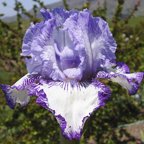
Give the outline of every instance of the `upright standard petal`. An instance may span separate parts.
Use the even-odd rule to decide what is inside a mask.
[[[22,54],[25,58],[26,63],[27,67],[29,73],[37,72],[41,75],[47,79],[52,78],[50,79],[63,81],[67,79],[74,79],[78,81],[86,79],[94,76],[104,62],[107,61],[111,62],[111,61],[115,60],[115,56],[116,44],[108,27],[108,25],[105,21],[98,17],[93,17],[89,10],[84,10],[80,12],[76,10],[66,11],[62,9],[55,9],[51,11],[46,10],[42,8],[41,12],[44,18],[44,21],[35,25],[31,25],[31,26],[27,31],[25,35],[23,43]]]
[[[91,77],[95,75],[101,67],[101,66],[105,61],[109,61],[109,63],[113,61],[115,61],[116,57],[115,56],[116,46],[117,46],[115,41],[113,37],[112,38],[112,34],[109,29],[108,25],[105,21],[98,17],[93,17],[89,11],[88,10],[84,10],[84,11],[72,13],[67,19],[63,25],[63,28],[67,30],[69,35],[73,42],[75,42],[75,47],[72,49],[78,49],[82,51],[79,55],[81,54],[83,57],[83,64],[81,70],[82,68],[83,74],[83,78]]]
[[[0,86],[5,94],[7,102],[11,109],[12,107],[12,110],[15,106],[17,102],[18,103],[22,106],[24,106],[29,102],[30,98],[30,97],[28,93],[29,90],[32,84],[39,80],[39,76],[37,75],[30,75],[28,74],[23,77],[13,85],[12,86],[1,84]]]
[[[129,69],[127,65],[123,63],[117,63],[117,66],[114,68],[109,69],[106,71],[102,71],[98,72],[96,77],[99,78],[101,78],[110,79],[111,81],[119,83],[120,85],[129,91],[129,94],[134,94],[136,93],[143,78],[144,73],[142,72],[130,73]]]
[[[108,87],[97,81],[96,81],[91,84],[87,83],[70,82],[72,83],[70,83],[56,82],[44,83],[35,87],[35,91],[37,96],[38,96],[37,101],[38,104],[51,111],[55,116],[60,125],[61,128],[64,136],[70,139],[80,139],[82,133],[82,129],[84,125],[85,122],[93,111],[102,106],[105,104],[105,100],[110,96],[110,91]]]
[[[33,23],[27,31],[24,38],[23,43],[21,56],[25,58],[26,66],[27,64],[27,69],[29,73],[38,73],[45,78],[48,79],[50,78],[54,80],[60,80],[64,79],[64,75],[61,71],[57,63],[55,51],[54,33],[54,29],[56,29],[56,24],[55,19],[51,18],[51,20],[49,15],[49,19],[47,18],[46,17],[45,21],[35,24],[35,26]],[[42,11],[42,14],[45,15],[44,12]]]

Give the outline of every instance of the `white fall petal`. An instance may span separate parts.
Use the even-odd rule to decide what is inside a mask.
[[[37,103],[42,104],[40,103],[45,103],[46,107],[52,111],[56,117],[62,129],[64,135],[70,139],[75,138],[79,138],[81,135],[81,131],[86,120],[94,110],[103,105],[104,105],[104,96],[107,95],[107,97],[110,93],[109,94],[109,89],[103,85],[101,86],[96,86],[95,83],[87,85],[79,85],[79,83],[73,85],[70,83],[62,83],[64,84],[59,83],[56,83],[52,84],[44,84],[39,87],[39,91],[42,89],[46,97],[43,99],[41,94],[37,99]]]

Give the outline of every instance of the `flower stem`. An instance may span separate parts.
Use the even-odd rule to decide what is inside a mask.
[[[66,139],[60,132],[60,144],[80,144],[80,141],[78,140],[70,140]]]

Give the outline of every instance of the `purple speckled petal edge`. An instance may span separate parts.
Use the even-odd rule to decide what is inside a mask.
[[[0,87],[2,90],[4,92],[7,103],[8,104],[10,108],[14,109],[16,105],[16,103],[20,103],[22,107],[23,106],[27,105],[30,99],[29,92],[29,88],[30,90],[31,84],[32,84],[39,80],[40,77],[37,75],[30,75],[28,74],[26,75],[19,80],[13,85],[12,86],[3,84],[0,84]]]
[[[3,91],[4,92],[7,103],[11,109],[15,109],[14,108],[16,104],[16,100],[13,98],[11,98],[11,92],[10,91],[11,87],[8,85],[6,85],[0,84],[0,87]]]
[[[129,94],[133,95],[134,94],[136,93],[142,80],[143,80],[143,77],[144,73],[142,72],[130,73],[129,69],[127,65],[123,63],[118,63],[116,69],[115,67],[114,71],[107,71],[109,72],[103,71],[99,71],[96,76],[96,78],[108,79],[114,82],[117,82],[118,83],[123,87],[128,90]]]

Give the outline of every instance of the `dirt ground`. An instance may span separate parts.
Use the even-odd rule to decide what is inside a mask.
[[[130,132],[130,135],[134,137],[136,140],[136,144],[144,144],[144,121],[140,121],[135,123],[127,125],[126,125],[125,129],[126,129],[129,134]]]
[[[131,124],[125,125],[123,126],[124,130],[125,128],[126,130],[135,140],[135,142],[133,143],[129,143],[132,144],[144,144],[144,119],[143,121],[139,121]],[[87,144],[97,144],[94,140],[90,139],[92,140],[89,140]],[[122,140],[123,141],[124,140],[128,140],[128,138],[127,137],[123,137]]]

